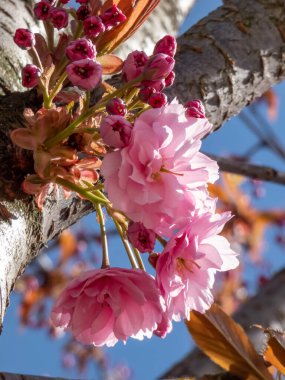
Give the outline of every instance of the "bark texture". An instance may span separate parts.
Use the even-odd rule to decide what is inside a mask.
[[[4,372],[0,372],[0,380],[65,380],[62,378],[58,378],[42,376],[25,375],[21,375]]]

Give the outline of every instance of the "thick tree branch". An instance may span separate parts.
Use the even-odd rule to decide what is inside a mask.
[[[0,372],[0,380],[20,380],[18,379],[25,380],[65,380],[61,378],[48,377],[44,376],[23,375],[21,373],[21,375],[4,372]]]
[[[247,163],[233,158],[225,158],[210,154],[206,154],[218,162],[219,167],[221,171],[229,172],[230,173],[237,174],[251,178],[274,183],[285,185],[285,172],[280,172],[273,168],[265,166],[261,166]]]

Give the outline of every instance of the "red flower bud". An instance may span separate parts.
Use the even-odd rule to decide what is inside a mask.
[[[49,14],[49,18],[52,24],[55,28],[59,30],[63,28],[66,28],[68,24],[68,14],[66,10],[61,8],[52,8]]]
[[[186,109],[185,113],[187,117],[202,118],[206,118],[205,113],[205,109],[201,101],[197,99],[196,100],[190,101],[186,103],[185,104],[184,106]]]
[[[70,0],[61,0],[59,1],[63,4],[67,4]]]
[[[119,8],[115,5],[113,5],[113,6],[105,11],[104,14],[101,15],[101,18],[103,22],[106,29],[107,30],[109,30],[118,25],[126,20],[126,17]]]
[[[172,57],[175,55],[177,46],[176,40],[173,36],[169,35],[167,35],[161,39],[156,43],[153,53],[154,54],[162,53],[168,55]]]
[[[124,63],[122,69],[122,74],[124,81],[128,82],[136,78],[140,75],[141,75],[148,61],[148,56],[142,51],[137,51],[137,50],[130,53]]]
[[[78,20],[83,21],[88,17],[91,15],[91,10],[89,6],[87,5],[82,5],[77,9],[76,13]]]
[[[41,74],[40,69],[36,66],[32,64],[27,64],[22,70],[22,84],[24,87],[31,88],[35,87],[39,83],[39,79]]]
[[[100,64],[90,59],[85,59],[76,61],[69,64],[66,69],[69,80],[75,85],[84,90],[91,90],[95,88],[101,80],[102,74],[102,69]]]
[[[96,38],[97,36],[105,31],[105,27],[100,17],[94,16],[88,16],[84,21],[84,35],[90,38]]]
[[[49,2],[45,1],[40,1],[40,2],[35,4],[34,8],[34,12],[35,16],[38,20],[47,20],[49,16],[49,13],[51,9],[51,5]]]
[[[123,117],[119,116],[112,115],[104,118],[104,119],[100,127],[100,133],[104,143],[114,148],[121,148],[129,144],[132,128],[132,124]]]
[[[175,79],[175,75],[174,71],[171,71],[167,78],[165,80],[165,86],[168,87],[173,85]]]
[[[89,0],[76,0],[76,2],[81,4],[85,4],[89,2]]]
[[[124,116],[127,112],[126,106],[123,100],[119,98],[113,98],[108,102],[106,106],[106,110],[109,114],[113,115],[117,115]]]
[[[162,53],[158,53],[150,58],[145,67],[143,75],[145,80],[150,80],[154,81],[163,79],[167,78],[171,71],[173,70],[175,62],[173,58],[167,55]]]
[[[141,89],[139,93],[139,97],[142,101],[147,103],[151,95],[155,93],[157,91],[152,87],[145,87],[141,88]]]
[[[154,108],[160,108],[166,104],[167,102],[167,96],[164,94],[160,92],[157,92],[153,94],[149,97],[148,104],[152,106]]]
[[[29,49],[33,46],[35,45],[35,37],[33,33],[30,30],[26,29],[20,28],[16,30],[14,37],[14,41],[20,48],[28,50]]]
[[[128,239],[133,246],[136,248],[141,252],[143,253],[152,251],[154,248],[156,240],[156,236],[155,232],[151,230],[146,228],[141,222],[130,222],[128,227],[127,234]]]
[[[96,57],[96,49],[92,42],[91,41],[84,38],[81,38],[70,42],[66,49],[66,55],[70,61],[76,61],[88,58],[92,59]]]

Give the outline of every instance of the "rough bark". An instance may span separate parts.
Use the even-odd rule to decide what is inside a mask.
[[[42,376],[24,375],[21,374],[21,375],[4,372],[0,372],[0,380],[65,380],[62,378],[58,378]]]
[[[285,324],[285,307],[284,298],[285,276],[285,269],[276,274],[265,286],[261,287],[257,295],[246,302],[234,315],[234,319],[244,327],[248,335],[260,353],[263,346],[263,333],[258,329],[251,326],[255,324],[259,324],[265,327],[270,327],[277,329],[284,330]],[[193,377],[191,376],[201,377],[206,374],[216,374],[221,373],[221,368],[217,366],[200,351],[196,348],[175,365],[166,373],[161,378],[170,378]]]

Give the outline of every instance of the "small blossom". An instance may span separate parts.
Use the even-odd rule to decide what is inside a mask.
[[[201,101],[197,99],[196,100],[190,101],[186,103],[185,104],[184,106],[186,109],[185,113],[187,117],[201,118],[205,118],[205,109]]]
[[[148,104],[152,106],[154,108],[159,108],[163,106],[167,103],[167,97],[164,93],[158,92],[156,92],[151,95],[148,100]]]
[[[86,37],[91,38],[96,38],[97,36],[105,31],[105,27],[100,17],[96,16],[90,16],[86,18],[85,19],[83,23],[84,29],[84,33]]]
[[[74,41],[71,41],[66,49],[66,54],[70,61],[76,61],[88,58],[93,59],[96,57],[96,49],[92,42],[91,41],[84,38],[81,38]]]
[[[93,344],[97,346],[114,346],[119,339],[125,342],[130,337],[142,340],[146,335],[149,339],[162,321],[165,309],[153,278],[144,271],[137,269],[126,269],[113,267],[85,272],[66,287],[54,306],[51,315],[51,320],[55,327],[64,327],[70,329],[76,339],[85,344]]]
[[[51,9],[49,14],[49,18],[52,24],[55,28],[59,30],[63,28],[66,28],[68,24],[68,14],[66,10],[62,8],[54,8],[52,9]]]
[[[153,53],[154,54],[162,53],[171,56],[169,57],[174,57],[175,53],[176,53],[177,45],[176,39],[172,36],[170,35],[166,35],[160,40],[156,43]]]
[[[22,84],[23,86],[28,88],[32,88],[38,85],[40,76],[41,74],[40,69],[36,66],[32,64],[27,64],[22,70]]]
[[[175,78],[175,72],[173,71],[172,70],[166,79],[165,77],[165,86],[168,87],[172,86],[174,82]]]
[[[84,158],[77,161],[69,170],[69,171],[72,175],[74,182],[87,181],[85,182],[93,183],[97,182],[99,178],[99,175],[97,171],[100,167],[101,166],[101,162],[99,158],[95,157],[91,157],[89,158]]]
[[[40,1],[40,2],[35,4],[34,8],[34,12],[35,16],[38,20],[46,20],[48,19],[51,7],[51,5],[49,2],[45,1]]]
[[[141,86],[146,87],[150,87],[154,89],[156,93],[157,92],[162,92],[165,87],[165,80],[163,79],[161,80],[154,80],[156,81],[148,80],[144,80],[141,82]]]
[[[155,81],[167,78],[171,71],[173,70],[175,62],[173,58],[167,55],[162,53],[158,53],[151,57],[147,63],[144,69],[143,75],[145,80],[150,80]]]
[[[29,49],[35,45],[35,38],[34,34],[30,30],[21,28],[20,28],[16,30],[14,37],[14,41],[20,48],[28,50]]]
[[[83,21],[88,17],[91,15],[91,10],[89,6],[87,5],[82,5],[77,9],[76,14],[79,21]]]
[[[101,65],[94,61],[90,59],[85,59],[77,61],[71,63],[66,67],[68,78],[73,84],[84,90],[91,90],[95,88],[101,80],[102,74],[102,70]]]
[[[124,63],[122,69],[122,74],[124,81],[128,82],[136,78],[141,75],[148,61],[148,56],[142,51],[137,51],[137,50],[130,53]]]
[[[106,110],[109,114],[114,115],[116,115],[125,116],[127,112],[126,104],[124,102],[121,98],[113,98],[108,102],[106,106]]]
[[[151,230],[146,228],[141,222],[130,222],[128,227],[127,234],[128,239],[133,246],[143,253],[153,251],[155,244],[156,240],[156,236],[155,232]]]
[[[100,133],[104,143],[114,148],[121,148],[129,143],[132,128],[132,124],[125,119],[124,117],[120,116],[106,116],[100,126]]]
[[[151,95],[155,93],[157,91],[152,87],[142,87],[140,90],[139,94],[139,98],[144,102],[147,103]]]
[[[126,19],[126,17],[120,9],[115,5],[113,5],[113,6],[105,11],[101,16],[102,22],[103,22],[106,29],[107,30],[109,30],[125,21]]]
[[[206,213],[196,217],[180,230],[177,234],[172,237],[159,257],[156,266],[156,282],[163,295],[166,302],[167,309],[170,317],[177,321],[183,318],[189,319],[191,310],[195,310],[202,313],[209,309],[211,305],[214,301],[211,290],[213,286],[216,272],[231,270],[238,266],[237,254],[231,250],[230,245],[225,237],[218,235],[221,231],[225,223],[231,218],[230,213],[218,214]]]

